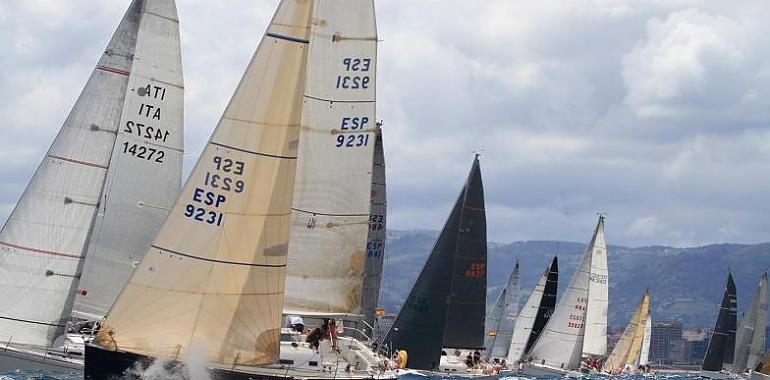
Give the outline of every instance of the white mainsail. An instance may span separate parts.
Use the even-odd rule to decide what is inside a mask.
[[[753,368],[760,360],[764,347],[765,331],[767,319],[767,277],[764,273],[757,288],[752,298],[748,311],[741,322],[740,327],[737,332],[733,369],[734,372],[741,373]]]
[[[519,263],[517,261],[506,285],[498,297],[495,303],[487,313],[487,317],[485,323],[487,334],[485,337],[485,355],[489,358],[504,358],[508,356],[508,352],[512,339],[514,327],[517,319],[520,294],[519,277]]]
[[[652,318],[650,313],[645,323],[644,336],[638,362],[639,365],[645,365],[649,364],[649,356],[651,340],[652,326]]]
[[[371,198],[371,210],[369,220],[369,228],[366,249],[366,260],[362,298],[362,311],[368,324],[373,326],[375,319],[375,310],[378,304],[384,260],[386,237],[386,214],[387,210],[386,201],[386,180],[383,139],[381,129],[377,128],[372,171]]]
[[[585,329],[582,356],[605,356],[607,352],[608,298],[609,283],[608,278],[607,252],[604,234],[604,221],[601,217],[596,233],[591,244],[592,249],[590,274],[588,288],[588,301],[585,316]]]
[[[179,24],[174,0],[144,0],[142,9],[124,106],[101,200],[88,248],[73,312],[77,316],[97,321],[103,318],[128,280],[136,265],[142,258],[175,200],[180,187],[183,155],[183,77],[179,36]],[[146,158],[139,157],[144,150]]]
[[[113,306],[97,338],[97,343],[103,347],[160,357],[184,357],[197,347],[207,361],[217,363],[263,364],[276,361],[278,356],[283,291],[298,140],[301,122],[311,16],[311,1],[282,1],[231,100],[156,239]]]
[[[591,241],[578,266],[565,293],[560,300],[546,326],[529,354],[533,361],[545,364],[554,367],[568,369],[578,369],[584,351],[584,337],[587,326],[587,311],[589,300],[589,287],[603,292],[602,288],[591,284],[606,279],[607,274],[605,269],[592,278],[592,261],[595,254],[599,251],[601,256],[598,260],[606,260],[606,249],[604,243],[604,217],[600,216],[598,223]],[[602,297],[598,297],[600,305],[594,310],[606,309],[606,302],[602,302]],[[592,331],[592,339],[599,341],[601,337]],[[594,325],[597,330],[602,327],[597,320],[593,320]],[[600,269],[607,268],[605,264],[595,266]],[[593,347],[598,347],[597,342],[592,342]]]
[[[535,321],[544,292],[548,274],[549,268],[547,267],[526,302],[517,316],[508,352],[507,359],[508,363],[513,363],[521,359],[523,355]]]
[[[63,332],[71,313],[85,257],[94,256],[93,264],[112,255],[102,250],[106,245],[123,244],[99,233],[114,229],[112,219],[131,214],[130,219],[137,220],[136,204],[125,205],[131,199],[162,200],[178,184],[181,168],[180,156],[173,149],[181,150],[181,90],[169,85],[164,99],[157,101],[155,87],[158,83],[145,77],[153,72],[149,67],[158,64],[158,71],[168,71],[162,77],[181,87],[181,68],[175,65],[175,26],[169,26],[168,21],[149,20],[154,17],[175,14],[173,0],[134,0],[130,6],[55,140],[0,233],[0,339],[7,344],[17,343],[46,347]],[[163,144],[154,147],[153,137],[132,139],[122,131],[129,119],[139,123],[147,118],[155,128],[164,128],[169,134]],[[139,110],[135,90],[148,85],[153,90],[145,95],[146,103],[159,107],[168,106],[162,113],[162,123],[151,119],[155,115],[128,117]],[[150,199],[141,189],[121,188],[132,176],[140,184],[156,175],[163,178],[154,189],[156,195]],[[149,52],[161,49],[154,40],[161,29],[165,34],[168,51],[162,56]],[[156,223],[164,214],[152,211],[137,218],[143,222]],[[144,240],[135,244],[146,244],[150,241],[142,231],[121,231]],[[103,294],[94,289],[93,297],[102,308],[108,301]],[[124,149],[115,142],[130,142],[131,149]],[[90,288],[91,278],[86,273],[82,282]],[[155,59],[171,59],[169,68]]]
[[[373,0],[315,0],[313,9],[307,84],[305,91],[293,208],[286,283],[284,312],[291,314],[315,315],[332,313],[357,314],[362,313],[361,302],[365,263],[365,251],[369,226],[373,155],[375,143],[375,80],[377,40]]]

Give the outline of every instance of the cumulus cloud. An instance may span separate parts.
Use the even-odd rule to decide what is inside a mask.
[[[549,239],[588,240],[598,211],[608,213],[607,234],[610,244],[699,244],[725,241],[752,242],[767,241],[770,210],[765,198],[770,186],[762,174],[770,172],[770,92],[770,46],[765,42],[770,27],[755,15],[770,12],[770,5],[760,0],[732,3],[688,0],[636,2],[601,0],[512,2],[507,0],[455,0],[450,5],[439,0],[376,2],[380,43],[378,70],[378,117],[384,119],[391,228],[440,228],[463,183],[475,151],[482,151],[490,240]],[[127,4],[121,0],[70,0],[65,7],[56,1],[34,0],[0,4],[0,55],[0,118],[5,138],[0,141],[0,174],[5,181],[0,189],[0,218],[6,217],[71,106]],[[179,1],[186,86],[186,163],[188,171],[219,117],[278,2],[239,0],[215,2]]]

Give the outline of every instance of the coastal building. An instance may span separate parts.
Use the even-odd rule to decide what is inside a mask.
[[[680,321],[673,320],[666,320],[653,323],[651,339],[650,356],[650,361],[654,363],[665,364],[681,363],[684,362],[684,350],[683,327]]]

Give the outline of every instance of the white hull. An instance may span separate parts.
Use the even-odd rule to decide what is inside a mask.
[[[20,349],[9,347],[0,351],[0,372],[5,372],[17,370],[43,370],[47,372],[62,373],[69,373],[82,374],[83,370],[83,362],[82,358],[69,358],[46,353],[40,351]]]
[[[531,363],[526,363],[521,371],[514,371],[515,374],[529,376],[565,376],[573,372],[578,372],[572,370],[559,368],[541,364]]]
[[[500,377],[496,374],[478,374],[469,372],[465,373],[459,372],[435,371],[403,369],[399,370],[395,370],[399,378],[407,378],[411,376],[415,376],[428,378],[455,379],[462,379],[487,380],[495,380]]]

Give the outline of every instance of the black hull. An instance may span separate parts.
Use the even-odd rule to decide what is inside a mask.
[[[85,355],[84,378],[86,380],[138,379],[141,378],[131,370],[140,370],[145,369],[154,362],[153,358],[147,356],[119,351],[112,351],[103,349],[97,346],[86,345]]]

